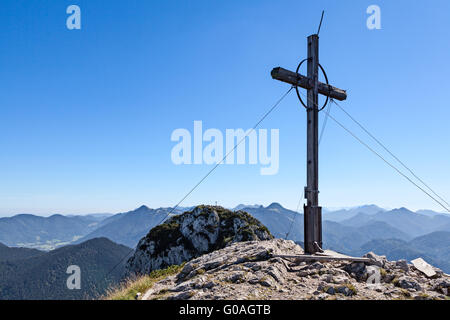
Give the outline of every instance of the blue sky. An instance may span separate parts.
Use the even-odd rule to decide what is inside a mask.
[[[204,128],[250,128],[289,87],[270,78],[271,68],[278,66],[293,69],[306,55],[306,36],[316,32],[322,8],[326,13],[320,36],[320,59],[333,85],[348,90],[348,99],[342,105],[388,146],[423,179],[445,198],[450,198],[449,98],[450,46],[449,35],[450,1],[440,1],[222,1],[208,0],[184,1],[64,1],[32,1],[2,0],[0,6],[0,201],[0,215],[23,213],[49,214],[57,213],[121,212],[146,204],[151,207],[172,206],[212,167],[205,165],[174,165],[171,160],[171,132],[179,127],[193,130],[193,120],[202,120]],[[280,169],[276,176],[260,176],[260,165],[221,166],[185,201],[184,206],[204,203],[234,206],[240,203],[268,204],[275,201],[295,210],[305,181],[306,115],[292,92],[260,127],[280,129]],[[354,140],[333,122],[329,120],[320,149],[320,203],[326,207],[342,207],[372,203],[385,207],[427,208],[443,211],[440,207]],[[81,7],[82,30],[68,30],[66,9],[71,3]],[[366,9],[371,3],[381,7],[382,30],[368,30]],[[331,114],[367,140],[334,105]]]

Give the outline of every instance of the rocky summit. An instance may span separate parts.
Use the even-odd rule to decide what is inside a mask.
[[[264,241],[236,242],[226,241],[226,237],[220,238],[220,230],[216,231],[208,233],[221,240],[207,241],[194,235],[189,238],[204,245],[201,250],[208,251],[207,244],[224,246],[224,248],[202,255],[186,263],[180,272],[157,282],[146,292],[140,294],[140,299],[148,300],[157,299],[189,299],[193,300],[214,299],[288,299],[337,300],[346,299],[358,300],[363,299],[377,300],[418,299],[449,299],[450,292],[450,277],[438,269],[430,266],[434,271],[430,277],[412,265],[403,260],[397,261],[388,261],[385,257],[370,253],[365,255],[370,261],[365,263],[304,261],[278,257],[282,255],[298,255],[303,253],[303,249],[293,242],[279,239]],[[180,238],[187,218],[186,226],[193,225],[192,218],[205,214],[202,224],[210,220],[222,224],[219,213],[213,208],[197,208],[191,213],[171,222],[171,224],[179,224]],[[149,233],[148,239],[140,245],[148,244],[147,252],[157,252],[158,245]],[[186,250],[185,261],[191,253],[188,249],[175,249],[174,253]],[[169,248],[165,263],[169,263],[173,257]],[[157,265],[142,264],[147,268]],[[260,231],[266,238],[269,233]],[[163,260],[161,252],[158,257]],[[151,244],[154,249],[149,249]]]
[[[154,270],[165,268],[172,265],[178,265],[206,253],[227,247],[236,242],[269,240],[273,238],[268,229],[257,220],[244,211],[232,211],[216,206],[206,206],[202,205],[180,215],[171,217],[168,221],[151,229],[149,233],[139,241],[134,255],[127,263],[128,274],[147,274]]]

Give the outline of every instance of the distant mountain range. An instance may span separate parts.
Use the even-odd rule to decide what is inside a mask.
[[[436,231],[450,231],[449,225],[450,221],[450,215],[437,214],[433,215],[415,213],[405,208],[400,208],[389,211],[385,211],[370,215],[363,213],[359,213],[351,218],[341,221],[342,224],[355,227],[359,227],[372,222],[384,222],[411,236],[411,237],[415,237],[427,234]]]
[[[93,299],[104,293],[106,288],[117,283],[123,277],[126,259],[117,265],[121,260],[132,252],[131,248],[116,244],[105,238],[96,238],[77,245],[70,245],[47,252],[24,248],[10,248],[0,243],[0,300],[11,299],[47,299],[51,300],[84,299]],[[72,265],[77,265],[81,271],[81,290],[69,290],[66,284],[67,278],[71,275],[66,273],[67,268]]]
[[[0,218],[0,299],[81,299],[92,298],[104,293],[108,285],[115,284],[120,280],[124,270],[125,257],[130,254],[137,243],[152,228],[172,214],[179,214],[192,208],[180,208],[172,212],[171,208],[150,209],[144,205],[134,210],[113,215],[62,216],[57,214],[47,218],[30,215],[19,215],[9,218]],[[371,251],[381,255],[386,255],[390,260],[422,258],[450,274],[450,215],[429,211],[412,212],[405,208],[387,210],[372,205],[342,210],[330,211],[323,209],[323,225],[324,247],[348,254],[359,256]],[[276,202],[266,207],[259,205],[240,205],[233,209],[247,211],[267,227],[275,237],[291,239],[302,245],[303,237],[303,214],[285,208]],[[66,270],[69,265],[79,265],[82,271],[82,290],[68,290],[66,286]],[[108,272],[120,261],[122,261],[109,276]],[[42,248],[48,251],[37,250],[33,248]]]
[[[365,214],[371,216],[381,212],[386,212],[387,210],[379,207],[375,205],[365,205],[361,206],[347,209],[331,210],[323,209],[323,215],[324,219],[329,221],[340,222],[351,218],[359,214]]]
[[[56,215],[46,218],[29,215],[19,215],[9,218],[0,218],[0,242],[10,246],[18,246],[43,249],[52,249],[56,247],[69,244],[78,244],[94,238],[106,237],[116,243],[134,248],[139,240],[147,234],[149,230],[166,218],[172,208],[151,209],[146,206],[142,206],[137,209],[128,212],[111,215],[66,216]],[[353,254],[372,248],[376,250],[383,240],[401,240],[403,247],[409,247],[420,253],[424,251],[424,247],[411,247],[417,244],[414,240],[419,237],[430,235],[438,232],[450,232],[450,215],[435,212],[428,210],[413,212],[405,208],[387,210],[374,205],[368,205],[359,207],[339,210],[323,210],[323,223],[324,247],[344,253]],[[269,228],[274,237],[292,239],[300,244],[303,240],[303,214],[285,208],[276,202],[266,207],[259,205],[240,205],[233,209],[247,211]],[[427,255],[435,258],[442,253],[443,248],[449,245],[448,241],[438,241],[434,250]],[[170,214],[179,214],[191,208],[179,208]],[[440,266],[445,259],[439,257]]]
[[[450,232],[443,231],[439,231],[415,238],[410,241],[406,241],[395,239],[378,239],[367,242],[358,249],[350,253],[357,255],[361,255],[369,251],[372,251],[378,254],[386,255],[388,259],[398,260],[399,259],[405,259],[409,261],[419,258],[423,258],[429,263],[440,268],[446,273],[450,273]]]
[[[76,241],[74,243],[80,243],[90,239],[101,237],[105,237],[117,243],[125,245],[134,248],[140,239],[147,234],[149,230],[158,224],[164,219],[167,218],[171,208],[150,209],[146,206],[142,206],[137,209],[125,213],[121,213],[110,217],[101,222],[99,227]],[[180,210],[176,210],[173,214],[177,214],[181,213]]]
[[[31,247],[46,250],[50,250],[56,247],[66,245],[87,234],[96,229],[107,215],[63,216],[58,214],[48,217],[44,217],[28,214],[21,214],[12,217],[0,218],[0,243],[10,246]]]
[[[421,257],[441,268],[446,272],[450,273],[450,215],[427,211],[413,212],[405,208],[396,209],[388,211],[373,205],[336,211],[323,211],[323,237],[324,247],[343,253],[359,256],[371,251],[381,255],[385,255],[392,260],[404,259],[411,260]],[[241,207],[241,209],[250,213],[268,227],[274,236],[281,238],[286,238],[286,233],[290,231],[287,238],[302,244],[304,231],[303,215],[284,208],[279,203],[274,203],[266,207],[261,206]]]
[[[117,243],[132,247],[154,226],[162,220],[172,209],[168,208],[151,209],[145,206],[142,206],[135,210],[123,213],[115,214],[103,214],[71,215],[67,216],[59,215],[53,215],[49,217],[42,217],[29,214],[22,214],[6,218],[0,218],[0,242],[11,247],[23,247],[34,248],[47,251],[66,245],[81,243],[87,240],[100,237],[105,237]],[[178,214],[190,208],[178,208],[171,214]]]

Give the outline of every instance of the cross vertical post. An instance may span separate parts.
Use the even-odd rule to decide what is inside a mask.
[[[318,146],[319,108],[318,104],[319,94],[337,100],[342,101],[347,99],[347,95],[346,91],[335,87],[328,83],[323,83],[318,80],[319,62],[319,38],[316,33],[308,37],[308,53],[307,76],[279,67],[273,69],[271,73],[272,78],[292,85],[297,88],[302,88],[307,90],[307,104],[305,105],[307,112],[307,185],[305,188],[305,197],[308,201],[304,207],[304,244],[305,252],[309,254],[314,254],[322,251],[322,209],[319,205],[318,164]]]
[[[318,84],[319,54],[319,36],[315,34],[308,37],[308,54],[307,77],[312,80],[312,87],[307,90],[307,185],[305,189],[305,196],[307,203],[304,207],[304,244],[306,252],[312,254],[318,251],[322,246],[322,236],[321,207],[319,207],[318,194],[319,196],[318,183],[318,125],[319,127]]]

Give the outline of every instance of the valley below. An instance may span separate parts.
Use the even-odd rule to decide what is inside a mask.
[[[0,219],[0,299],[88,299],[99,298],[106,293],[107,289],[116,286],[127,277],[126,263],[133,255],[140,241],[164,219],[168,220],[194,208],[191,207],[174,210],[170,208],[152,209],[146,206],[142,206],[134,210],[118,214],[56,215],[45,217],[24,214]],[[324,248],[354,256],[361,256],[373,251],[376,255],[385,255],[387,260],[393,261],[404,260],[409,262],[420,257],[430,264],[446,273],[450,273],[450,215],[431,211],[423,211],[413,212],[405,208],[386,210],[373,205],[368,205],[342,210],[324,210],[323,220]],[[275,239],[290,240],[301,248],[303,243],[303,214],[285,208],[276,202],[266,207],[259,205],[240,205],[230,210],[241,210],[247,212],[269,230]],[[82,271],[80,290],[67,290],[66,281],[69,276],[66,272],[69,265],[78,265]]]

